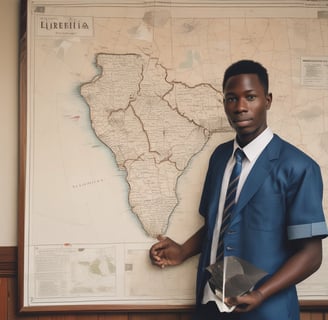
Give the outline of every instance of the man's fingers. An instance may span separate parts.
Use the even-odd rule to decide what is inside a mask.
[[[157,236],[157,240],[161,241],[165,241],[163,240],[167,239],[167,237],[163,235],[162,236],[161,234]]]
[[[229,297],[225,299],[225,304],[226,304],[230,307],[238,305],[238,301],[236,297]]]

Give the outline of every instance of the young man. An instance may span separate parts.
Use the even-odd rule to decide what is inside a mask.
[[[259,63],[248,60],[243,60],[233,64],[226,70],[223,81],[224,105],[226,114],[231,126],[236,132],[236,138],[217,147],[211,157],[200,204],[200,212],[205,221],[203,226],[183,244],[178,244],[168,237],[159,236],[159,241],[150,248],[150,257],[153,264],[162,267],[180,264],[189,257],[201,252],[198,270],[196,299],[197,305],[194,319],[287,320],[299,320],[299,307],[295,285],[315,272],[322,263],[322,238],[327,237],[327,228],[322,207],[322,180],[319,166],[308,156],[273,133],[267,126],[267,114],[272,102],[272,95],[269,90],[267,70]],[[232,313],[220,312],[215,301],[217,300],[208,283],[210,273],[205,269],[216,260],[222,220],[230,174],[235,163],[234,154],[237,148],[242,149],[244,156],[233,208],[228,225],[223,234],[224,256],[236,256],[267,272],[268,276],[257,283],[253,291],[240,297],[230,297],[225,300],[227,305],[236,307]]]

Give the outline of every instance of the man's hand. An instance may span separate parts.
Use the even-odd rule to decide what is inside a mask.
[[[253,291],[245,295],[237,297],[230,297],[225,299],[225,303],[230,307],[235,306],[234,312],[248,312],[258,307],[264,300],[264,299],[260,291],[256,290]]]
[[[187,259],[199,253],[200,253],[203,238],[204,234],[204,227],[202,227],[192,235],[186,242],[181,245],[177,243],[168,237],[160,235],[156,238],[160,241],[156,243],[150,248],[149,255],[151,260],[153,264],[162,268],[166,266],[170,266],[179,265]]]
[[[167,237],[161,235],[156,239],[160,240],[150,248],[149,256],[153,264],[162,268],[166,266],[171,266],[180,264],[184,261],[182,251],[183,253],[182,246],[171,239]]]

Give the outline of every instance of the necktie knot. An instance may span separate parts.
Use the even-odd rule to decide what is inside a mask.
[[[241,163],[245,156],[244,151],[239,148],[238,147],[235,151],[234,155],[236,160],[236,162]]]

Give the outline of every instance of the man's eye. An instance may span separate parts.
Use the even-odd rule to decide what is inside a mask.
[[[225,98],[225,101],[228,103],[236,102],[237,100],[237,98],[235,97],[229,97]]]
[[[255,98],[255,96],[253,95],[248,95],[247,98],[248,101],[253,101]]]

